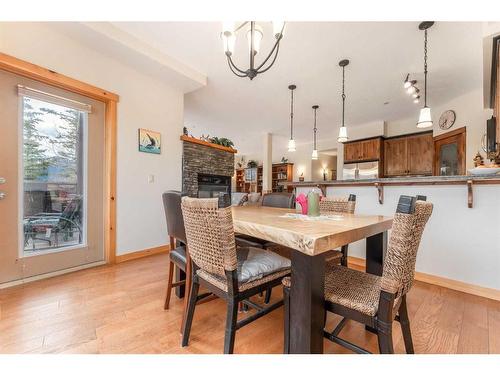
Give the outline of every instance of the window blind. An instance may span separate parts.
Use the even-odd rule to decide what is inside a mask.
[[[70,108],[80,111],[88,113],[92,113],[92,106],[88,104],[77,101],[72,99],[66,98],[53,94],[45,92],[22,85],[18,85],[18,96],[26,96],[31,98],[40,100]]]

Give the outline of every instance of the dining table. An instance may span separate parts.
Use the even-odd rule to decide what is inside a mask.
[[[276,243],[291,249],[291,271],[289,353],[296,354],[323,353],[323,336],[325,311],[324,304],[325,253],[357,241],[366,240],[366,272],[382,276],[384,255],[387,247],[387,231],[391,228],[393,219],[388,216],[351,214],[325,215],[314,217],[303,215],[293,209],[288,209],[258,206],[236,206],[232,208],[234,232]]]

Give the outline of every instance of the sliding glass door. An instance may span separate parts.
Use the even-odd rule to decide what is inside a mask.
[[[0,71],[0,114],[3,118],[2,131],[6,137],[0,137],[0,177],[4,178],[4,184],[0,185],[0,190],[6,193],[0,203],[0,284],[42,274],[104,261],[104,204],[104,104],[100,102],[9,73]]]

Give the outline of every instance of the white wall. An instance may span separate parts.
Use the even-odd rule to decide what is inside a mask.
[[[327,196],[347,196],[352,193],[357,195],[356,214],[371,214],[393,216],[400,195],[426,195],[428,200],[434,204],[434,211],[425,229],[419,250],[416,267],[417,271],[494,289],[500,289],[500,185],[484,185],[474,186],[474,208],[467,208],[467,187],[463,185],[445,185],[441,186],[384,186],[384,205],[378,203],[377,192],[374,187],[328,187]],[[349,255],[365,258],[365,240],[349,245]],[[298,192],[307,192],[309,188],[297,188]]]
[[[49,26],[32,23],[0,23],[0,48],[2,52],[47,68],[113,92],[120,96],[118,108],[117,169],[117,255],[167,244],[166,227],[161,198],[161,193],[168,189],[181,189],[181,143],[178,138],[182,131],[183,121],[183,93],[173,89],[167,83],[157,81],[150,76],[127,66],[67,37]],[[163,145],[161,156],[137,152],[137,128],[146,128],[161,132]],[[155,176],[155,182],[149,185],[147,177],[151,174]]]

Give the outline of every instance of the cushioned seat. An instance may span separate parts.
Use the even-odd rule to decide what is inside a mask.
[[[185,271],[186,265],[186,250],[184,246],[179,246],[170,251],[170,257],[171,261],[175,263],[178,267]]]
[[[246,290],[253,287],[274,279],[280,278],[290,273],[290,260],[279,255],[259,248],[248,247],[246,248],[238,248],[237,253],[237,260],[238,264],[237,269],[238,285],[240,291]],[[227,280],[221,277],[199,269],[198,275],[207,281],[211,282],[221,289],[227,291]]]

